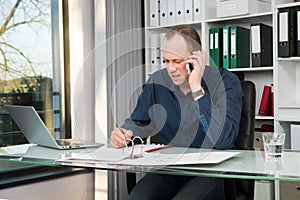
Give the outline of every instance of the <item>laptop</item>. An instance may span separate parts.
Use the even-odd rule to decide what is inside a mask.
[[[87,141],[81,141],[69,139],[65,139],[55,140],[42,120],[36,111],[33,106],[27,106],[5,105],[6,110],[8,111],[28,141],[28,142],[42,146],[58,149],[72,149],[77,148],[98,147],[104,144]]]

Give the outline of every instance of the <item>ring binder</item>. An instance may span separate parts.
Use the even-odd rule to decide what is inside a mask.
[[[130,141],[132,145],[131,148],[132,146],[131,152],[129,158],[131,159],[143,157],[143,144],[144,142],[141,137],[137,136],[136,136],[132,139],[128,138],[124,138],[123,143],[124,144],[123,147],[123,154],[125,150],[125,148],[127,149],[129,148],[127,144],[127,141]],[[141,149],[140,154],[134,154],[134,145],[135,147],[134,141],[135,139],[139,139],[141,143]]]

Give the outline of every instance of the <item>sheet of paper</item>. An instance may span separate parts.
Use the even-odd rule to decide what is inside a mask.
[[[144,156],[140,158],[134,159],[126,159],[118,162],[118,164],[135,165],[144,165],[151,166],[151,165],[155,166],[162,165],[177,165],[198,164],[216,164],[228,159],[240,153],[236,152],[207,152],[205,153],[195,153],[173,154],[162,154],[150,153],[144,154]]]
[[[82,154],[77,154],[71,157],[67,158],[69,160],[76,160],[101,162],[115,162],[123,159],[128,157],[129,154],[125,152],[124,153],[121,149],[109,148],[105,147],[101,147],[93,152]]]
[[[35,146],[37,145],[35,144],[21,144],[23,145],[18,145],[3,147],[0,148],[0,154],[3,155],[12,155],[17,154],[15,155],[22,154],[26,153],[26,152],[30,147]]]
[[[129,165],[143,165],[148,166],[175,165],[198,164],[214,164],[219,163],[232,157],[240,153],[236,152],[220,151],[189,153],[183,153],[177,154],[173,153],[167,154],[151,152],[152,153],[146,153],[145,151],[150,149],[157,148],[157,145],[143,145],[143,149],[141,145],[135,145],[135,155],[140,155],[142,150],[143,152],[143,156],[138,158],[130,159],[131,147],[121,149],[102,147],[93,152],[85,154],[78,154],[71,157],[64,159],[66,160],[70,160],[94,162],[103,162],[116,164]]]

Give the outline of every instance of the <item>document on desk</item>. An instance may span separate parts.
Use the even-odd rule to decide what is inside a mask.
[[[90,162],[95,163],[122,164],[120,165],[140,165],[151,166],[174,165],[200,164],[216,164],[226,160],[239,154],[239,152],[219,151],[204,152],[188,153],[182,153],[178,154],[172,153],[157,153],[158,151],[153,152],[152,149],[158,149],[158,146],[150,146],[144,145],[142,157],[135,158],[131,159],[129,154],[131,153],[130,149],[117,149],[113,148],[101,147],[95,151],[87,154],[78,154],[65,159],[60,161]],[[141,147],[136,145],[134,153],[138,155],[141,150]]]
[[[152,166],[165,165],[180,165],[201,164],[216,164],[226,160],[240,153],[236,152],[197,152],[199,153],[195,153],[173,154],[159,154],[155,153],[151,154],[151,153],[146,154],[145,153],[143,157],[136,159],[126,159],[119,162],[120,164],[133,165],[145,165],[149,166],[154,165]]]
[[[17,155],[26,153],[29,148],[33,146],[38,146],[35,144],[20,144],[22,145],[17,145],[2,147],[0,149],[0,155]]]

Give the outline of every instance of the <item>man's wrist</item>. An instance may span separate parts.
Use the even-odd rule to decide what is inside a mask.
[[[205,95],[205,92],[203,88],[201,87],[200,89],[194,92],[192,92],[192,96],[195,102],[196,101],[198,100]]]

